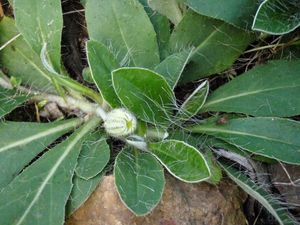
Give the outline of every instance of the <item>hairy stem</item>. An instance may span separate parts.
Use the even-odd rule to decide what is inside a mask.
[[[101,96],[96,92],[89,88],[84,86],[77,82],[71,79],[65,78],[67,77],[58,76],[53,78],[58,81],[61,85],[72,89],[79,92],[93,100],[100,105],[103,104],[103,100]]]
[[[87,114],[94,114],[100,116],[104,120],[103,116],[99,115],[98,111],[102,111],[102,115],[105,115],[105,109],[104,109],[100,106],[98,104],[92,103],[86,100],[81,99],[77,99],[70,96],[65,96],[63,97],[38,91],[33,90],[22,86],[18,86],[17,90],[25,94],[31,95],[34,96],[30,99],[35,102],[40,102],[45,100],[48,102],[55,102],[59,107],[71,110],[75,110],[78,109],[83,112]],[[7,89],[13,89],[13,87],[8,77],[2,76],[4,77],[0,77],[0,86]]]

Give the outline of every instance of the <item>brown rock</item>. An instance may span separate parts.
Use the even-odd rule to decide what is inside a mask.
[[[172,177],[168,176],[163,197],[161,201],[151,214],[143,217],[136,217],[126,208],[120,200],[115,188],[114,180],[114,176],[106,176],[102,182],[85,204],[74,213],[68,221],[66,225],[246,225],[246,220],[241,208],[242,204],[245,199],[246,195],[234,185],[227,180],[222,181],[220,185],[216,187],[206,183],[192,184],[187,184],[176,180]]]

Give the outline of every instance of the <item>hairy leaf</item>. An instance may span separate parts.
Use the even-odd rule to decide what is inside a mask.
[[[75,174],[73,178],[73,185],[71,193],[68,200],[66,208],[66,212],[67,216],[71,215],[74,212],[85,202],[96,188],[99,183],[100,183],[103,176],[103,173],[101,173],[96,176],[88,180],[82,179]]]
[[[123,149],[119,154],[116,159],[114,170],[115,180],[116,186],[121,199],[130,210],[136,215],[141,216],[150,213],[154,207],[158,204],[162,196],[163,191],[165,182],[163,169],[155,157],[148,153],[130,149]]]
[[[148,15],[156,33],[158,45],[159,46],[160,56],[162,59],[166,57],[164,56],[167,55],[166,49],[170,35],[170,23],[167,17],[164,16],[158,13],[153,11],[148,4],[148,0],[139,0],[139,1],[144,7],[144,9]]]
[[[86,137],[83,142],[82,149],[79,156],[78,163],[76,169],[76,175],[83,179],[88,180],[94,177],[101,172],[107,164],[109,160],[110,156],[110,150],[108,144],[106,143],[106,139],[103,138],[99,132],[98,132],[91,134]]]
[[[222,177],[222,173],[221,169],[217,163],[211,150],[212,149],[212,145],[208,145],[207,142],[209,141],[209,137],[205,135],[196,135],[188,133],[181,129],[177,129],[179,130],[175,130],[171,131],[168,138],[172,140],[184,141],[186,143],[192,146],[200,151],[205,159],[206,162],[210,172],[210,177],[205,181],[213,184],[217,184],[220,181]],[[217,138],[213,138],[214,140]]]
[[[170,116],[174,107],[174,103],[175,99],[174,94],[170,87],[164,78],[160,75],[152,71],[146,69],[140,68],[123,68],[113,71],[112,77],[114,88],[119,98],[124,105],[138,117],[143,120],[147,122],[153,123],[159,125],[166,125],[170,123]]]
[[[208,0],[183,0],[189,7],[198,13],[203,15],[222,20],[235,26],[245,29],[251,29],[251,25],[253,20],[254,15],[258,6],[257,4],[257,0],[228,0],[224,1],[214,0],[206,1]]]
[[[120,106],[120,103],[114,90],[112,86],[111,77],[111,72],[115,69],[120,67],[117,62],[114,56],[105,45],[96,41],[91,40],[87,42],[87,53],[88,61],[90,66],[92,77],[99,90],[106,101],[113,107]]]
[[[61,5],[61,0],[53,0],[49,1],[45,0],[14,0],[14,13],[16,21],[17,28],[34,51],[38,54],[40,54],[44,44],[47,43],[47,55],[54,69],[59,73],[61,66],[61,38],[63,25],[63,21]]]
[[[182,51],[184,49],[188,49],[192,46],[195,47],[191,60],[182,77],[181,82],[186,82],[201,78],[224,71],[232,65],[234,61],[238,58],[254,38],[252,34],[221,21],[200,15],[192,11],[188,11],[182,20],[174,30],[171,36],[169,46],[171,51],[174,52]]]
[[[155,71],[163,76],[171,87],[174,89],[176,86],[181,76],[183,71],[189,60],[192,54],[193,50],[187,50],[179,53],[175,53],[169,56],[163,61],[158,65],[155,67]]]
[[[12,181],[13,179],[23,168],[49,145],[62,135],[67,132],[73,129],[82,122],[77,119],[73,120],[68,120],[60,122],[46,123],[13,122],[8,122],[8,121],[0,123],[0,189],[4,187]]]
[[[242,149],[246,150],[255,154],[282,161],[287,163],[300,165],[300,139],[298,138],[300,130],[300,123],[292,120],[277,118],[267,118],[245,118],[228,120],[225,124],[202,124],[196,125],[190,128],[191,132],[209,134],[221,139]]]
[[[14,41],[8,45],[2,50],[0,52],[0,66],[4,72],[10,76],[13,76],[20,79],[24,85],[32,86],[36,89],[49,92],[54,92],[54,88],[51,84],[50,80],[51,74],[45,70],[41,62],[39,55],[32,50],[24,40],[22,36],[18,36],[19,34],[15,26],[13,18],[4,17],[0,23],[0,46],[4,45],[13,39]]]
[[[139,66],[141,67],[152,68],[159,63],[159,52],[155,32],[151,23],[142,5],[136,0],[88,0],[86,6],[86,16],[89,35],[91,39],[101,42],[116,52],[117,58],[121,65]]]
[[[149,146],[150,151],[152,152],[171,174],[180,180],[185,182],[192,183],[203,181],[209,179],[211,174],[207,163],[203,155],[194,147],[182,141],[174,140],[165,140],[165,141],[154,143],[150,143]]]
[[[84,7],[86,4],[87,0],[80,0],[80,2]]]
[[[253,27],[251,27],[255,30],[265,32],[276,35],[280,35],[288,33],[294,30],[300,26],[300,0],[290,0],[286,1],[282,0],[266,0],[261,3],[254,18]]]
[[[181,106],[180,108],[177,116],[181,119],[186,120],[195,115],[200,111],[206,100],[209,90],[209,85],[208,81],[205,81],[201,83],[194,91],[184,102]]]
[[[72,188],[72,178],[76,164],[77,159],[80,151],[82,138],[94,127],[98,124],[99,119],[93,119],[63,142],[43,155],[42,157],[26,169],[3,190],[0,194],[0,223],[6,225],[14,224],[17,225],[45,225],[64,225],[65,206]]]
[[[210,111],[237,112],[257,116],[267,116],[288,117],[298,115],[300,114],[300,100],[299,96],[300,90],[300,61],[285,61],[271,61],[266,65],[260,66],[238,77],[226,84],[222,86],[211,94],[202,109],[203,112]]]
[[[94,83],[94,80],[93,80],[90,67],[85,67],[82,72],[82,76],[84,80],[85,81],[89,83]]]
[[[220,164],[223,169],[230,178],[240,187],[247,193],[259,202],[273,215],[280,225],[295,225],[296,221],[292,218],[286,209],[282,206],[280,204],[276,198],[271,195],[262,187],[254,183],[251,179],[246,176],[241,172],[224,163],[225,162],[220,162]]]
[[[206,182],[216,185],[222,180],[222,170],[220,166],[219,166],[215,157],[211,149],[207,148],[205,149],[205,153],[203,153],[205,159],[210,169],[211,176],[209,178]]]
[[[0,86],[0,118],[1,118],[12,111],[14,109],[25,102],[27,100],[31,97],[30,96],[19,93],[15,90],[11,90],[5,89]],[[0,74],[1,76],[1,72]]]
[[[157,11],[168,18],[173,24],[177,25],[181,20],[183,16],[180,7],[179,3],[175,0],[148,0],[149,6],[155,11]]]

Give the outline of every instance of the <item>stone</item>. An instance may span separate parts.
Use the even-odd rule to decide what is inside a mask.
[[[189,184],[181,182],[170,176],[166,176],[166,185],[162,200],[154,210],[148,215],[141,217],[137,217],[124,206],[119,197],[115,187],[113,176],[106,176],[96,190],[84,204],[67,220],[66,225],[246,225],[246,220],[242,208],[243,203],[248,196],[226,178],[217,187],[204,182],[196,184]]]

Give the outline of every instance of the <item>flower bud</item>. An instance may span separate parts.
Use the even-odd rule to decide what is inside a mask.
[[[123,108],[117,108],[119,109],[115,109],[108,113],[104,122],[104,127],[107,133],[112,136],[115,137],[123,137],[131,134],[136,130],[137,126],[137,121],[135,117],[132,113],[127,110]]]

